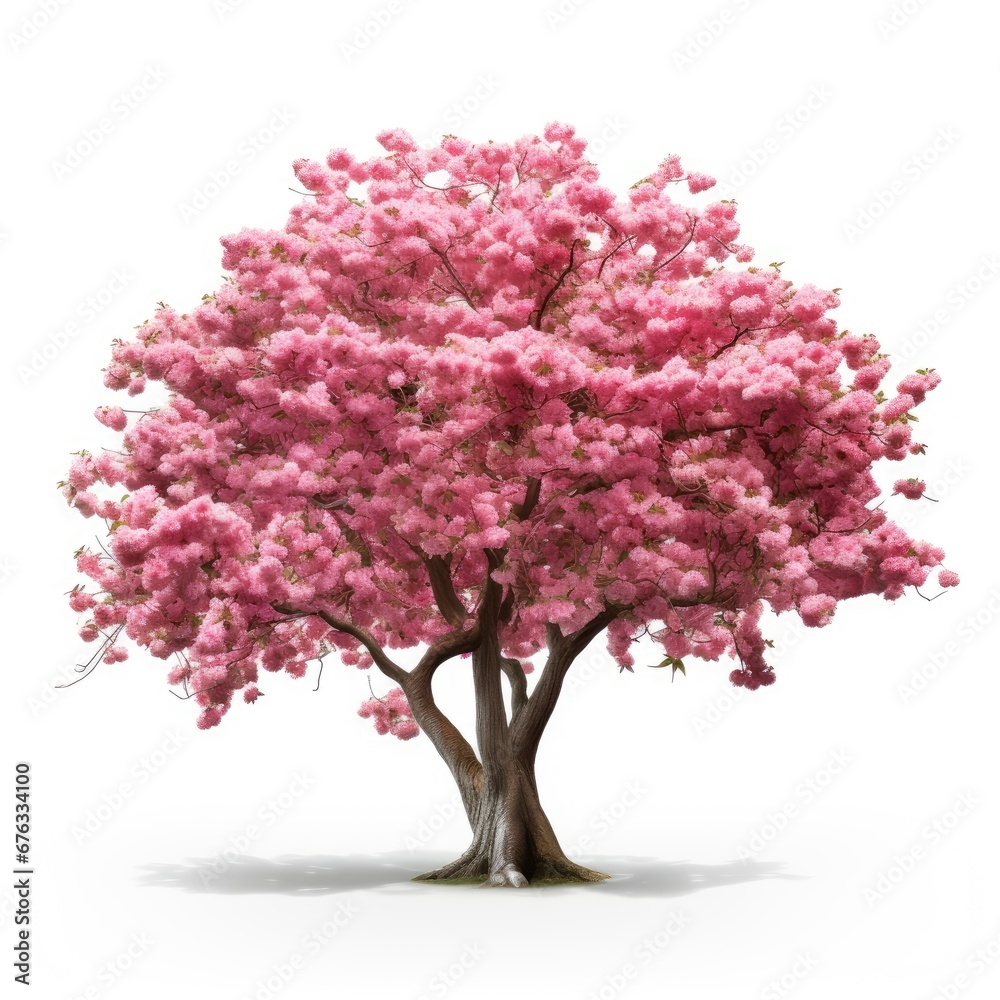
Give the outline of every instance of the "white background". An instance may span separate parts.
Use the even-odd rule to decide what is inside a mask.
[[[0,252],[5,325],[0,394],[6,435],[1,552],[5,650],[4,765],[8,790],[15,760],[33,763],[33,993],[38,998],[502,997],[857,998],[993,997],[1000,986],[997,740],[996,408],[997,398],[996,10],[973,1],[815,4],[778,0],[644,4],[632,0],[475,5],[451,0],[322,3],[189,0],[154,5],[105,0],[29,4],[14,0],[2,10],[4,141]],[[457,855],[469,836],[446,771],[428,742],[379,738],[355,710],[368,691],[366,676],[328,661],[318,693],[315,663],[305,681],[267,677],[266,696],[205,734],[194,729],[195,707],[169,695],[164,664],[139,653],[69,689],[53,688],[85,651],[64,595],[78,580],[70,554],[104,526],[70,512],[56,490],[75,450],[115,444],[91,416],[96,404],[119,401],[101,383],[112,337],[128,337],[162,300],[186,310],[221,283],[219,236],[247,226],[281,227],[297,197],[290,162],[340,146],[372,156],[380,129],[401,125],[422,141],[449,131],[483,141],[540,132],[549,120],[569,121],[588,137],[604,178],[621,192],[673,152],[739,200],[743,239],[794,282],[842,288],[841,326],[877,335],[898,363],[889,386],[915,367],[937,367],[944,381],[918,412],[927,454],[879,471],[879,483],[919,475],[939,502],[886,500],[913,533],[943,546],[963,583],[937,600],[852,600],[822,632],[774,619],[776,686],[740,697],[725,680],[731,664],[700,664],[672,684],[665,670],[618,675],[597,641],[579,664],[542,745],[538,773],[544,803],[564,844],[616,878],[601,886],[520,892],[411,885],[409,875]],[[460,723],[471,721],[466,660],[442,671],[442,700]],[[12,894],[0,889],[5,980],[11,976]],[[204,868],[228,849],[232,863],[213,881]],[[110,124],[86,156],[88,131]]]

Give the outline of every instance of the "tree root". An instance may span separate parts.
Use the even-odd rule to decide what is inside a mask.
[[[463,856],[450,864],[414,877],[413,881],[426,881],[456,884],[477,884],[493,887],[515,887],[593,883],[609,879],[609,875],[580,866],[566,858],[550,859],[539,859],[531,871],[530,878],[525,875],[521,865],[511,862],[490,865],[485,857],[467,858]]]

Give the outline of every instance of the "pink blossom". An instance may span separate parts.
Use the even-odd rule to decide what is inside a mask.
[[[419,728],[412,717],[410,708],[401,688],[394,688],[383,698],[374,697],[366,700],[357,713],[363,718],[372,718],[377,732],[381,735],[391,733],[403,741],[418,735]]]
[[[899,479],[894,484],[893,493],[898,493],[909,499],[919,499],[923,496],[926,489],[926,483],[922,480],[912,478],[907,479]]]
[[[917,403],[923,402],[928,392],[940,383],[940,375],[932,370],[928,370],[906,376],[897,386],[897,391],[902,394],[910,395]]]
[[[859,369],[855,375],[853,385],[856,390],[875,391],[890,368],[890,358],[882,357],[867,364]]]
[[[221,707],[212,706],[203,709],[196,721],[197,728],[204,730],[217,726],[221,720],[223,713]]]
[[[127,423],[127,418],[125,413],[120,407],[114,406],[100,406],[95,411],[95,416],[99,422],[112,429],[118,431],[123,431]]]
[[[392,729],[392,733],[399,739],[404,741],[413,738],[418,735],[420,731],[416,722],[411,719],[396,723]]]
[[[104,663],[110,664],[125,661],[128,657],[128,653],[124,646],[115,644],[107,648],[102,659]]]
[[[835,598],[826,594],[820,594],[805,597],[799,602],[798,609],[802,620],[805,625],[811,627],[822,627],[829,623],[834,613],[837,603]]]
[[[75,590],[71,593],[69,602],[72,609],[77,612],[83,612],[93,607],[96,603],[95,597],[91,594],[81,590]]]
[[[667,155],[623,194],[604,186],[575,128],[552,121],[542,135],[479,143],[452,135],[425,149],[401,128],[377,133],[385,154],[360,159],[342,148],[293,166],[308,191],[279,229],[245,228],[221,238],[225,283],[190,308],[162,307],[129,338],[113,343],[105,385],[135,396],[153,382],[163,403],[130,423],[119,406],[101,406],[96,417],[121,438],[115,446],[75,456],[60,490],[80,515],[107,522],[106,552],[80,551],[76,566],[95,586],[69,595],[71,609],[90,616],[79,634],[115,663],[127,640],[170,662],[168,677],[195,690],[201,728],[217,726],[235,699],[253,703],[261,670],[301,678],[320,656],[377,672],[388,653],[474,633],[487,588],[499,588],[505,612],[494,625],[501,649],[530,670],[558,628],[565,637],[613,609],[604,641],[621,671],[633,669],[635,641],[652,631],[670,658],[738,660],[732,682],[753,689],[773,683],[762,610],[797,611],[810,627],[828,624],[840,601],[870,593],[896,599],[942,564],[943,551],[909,536],[878,507],[877,465],[921,452],[911,417],[940,379],[931,369],[902,376],[891,399],[880,388],[891,369],[875,338],[837,329],[838,293],[787,280],[777,268],[750,267],[734,202],[692,198],[714,181]],[[398,673],[388,694],[366,700],[359,711],[379,732],[410,740],[419,728]],[[894,492],[916,499],[925,483],[901,477]],[[941,569],[941,586],[955,585],[958,575]]]
[[[715,185],[716,181],[711,175],[695,172],[689,172],[687,178],[688,188],[691,194],[696,194]]]

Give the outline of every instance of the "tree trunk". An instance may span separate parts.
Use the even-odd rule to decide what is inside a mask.
[[[490,885],[515,887],[550,882],[596,882],[608,878],[605,874],[582,867],[566,857],[539,802],[533,776],[525,762],[510,758],[501,769],[500,780],[487,792],[484,786],[469,818],[473,829],[472,843],[460,858],[444,867],[418,876],[416,880],[476,880]]]
[[[443,724],[440,712],[435,709],[428,689],[416,692],[410,704],[419,725],[429,724],[431,736],[459,784],[473,834],[472,844],[460,858],[443,868],[418,876],[419,880],[480,880],[489,885],[520,887],[532,883],[561,881],[596,882],[609,877],[576,864],[565,856],[539,801],[533,767],[539,738],[555,704],[561,682],[573,655],[557,655],[549,661],[534,704],[525,695],[523,670],[519,662],[503,658],[496,635],[489,633],[472,653],[472,670],[476,702],[476,733],[480,754],[477,760],[467,743],[458,755],[453,750],[454,743],[439,738]],[[506,674],[511,687],[511,718],[508,722],[501,679]]]

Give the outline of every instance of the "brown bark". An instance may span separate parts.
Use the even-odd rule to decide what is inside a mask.
[[[584,630],[565,638],[556,630],[550,630],[550,658],[532,696],[527,696],[524,675],[519,663],[502,655],[495,629],[484,629],[471,659],[477,711],[476,726],[480,765],[479,778],[471,803],[463,796],[473,835],[471,846],[453,863],[418,877],[422,881],[481,879],[487,885],[519,887],[544,881],[600,881],[608,876],[577,865],[565,855],[541,806],[534,771],[535,758],[541,735],[554,709],[564,676],[574,658],[614,615],[610,611],[596,617]],[[506,674],[511,687],[511,716],[508,720],[501,681]],[[423,728],[422,711],[411,702],[416,720]],[[489,618],[488,594],[481,616]],[[454,752],[448,745],[443,757]]]
[[[511,760],[504,769],[500,785],[480,794],[474,814],[472,843],[462,856],[444,867],[418,876],[417,880],[431,881],[448,880],[482,880],[486,885],[518,887],[549,881],[597,882],[609,876],[576,864],[565,855],[539,802],[533,774],[519,761]]]

